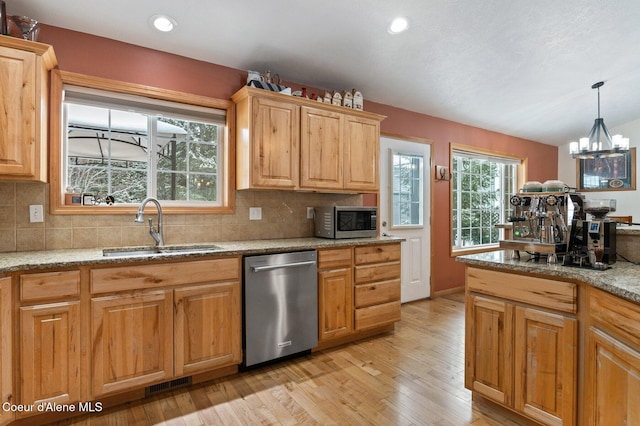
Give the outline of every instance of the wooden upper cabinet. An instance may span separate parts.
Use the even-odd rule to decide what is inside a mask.
[[[239,99],[234,97],[237,107],[236,115],[237,119],[236,127],[237,163],[236,176],[238,189],[258,188],[271,189],[297,189],[299,185],[299,172],[300,108],[293,104],[265,97],[251,95]]]
[[[301,187],[308,189],[343,189],[343,141],[344,115],[335,112],[320,110],[315,108],[303,107],[301,111]]]
[[[379,185],[379,174],[380,124],[379,120],[375,120],[347,115],[345,119],[344,158],[344,189],[365,192],[378,191]]]
[[[385,117],[375,114],[346,108],[248,87],[244,87],[231,97],[236,105],[236,153],[237,167],[236,171],[237,189],[260,188],[304,190],[335,192],[377,192],[379,187],[378,167],[380,122]]]
[[[0,37],[0,180],[47,181],[48,71],[57,65],[55,55],[51,46],[10,37]]]

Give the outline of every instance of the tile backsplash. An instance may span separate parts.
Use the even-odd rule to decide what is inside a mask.
[[[34,183],[0,183],[0,252],[148,245],[154,243],[148,232],[148,225],[133,222],[134,215],[48,215],[48,184]],[[166,244],[178,244],[257,239],[309,237],[313,235],[313,221],[306,218],[306,207],[311,206],[334,205],[362,205],[362,196],[351,194],[326,194],[280,191],[236,191],[236,213],[230,214],[164,215],[164,239]],[[29,205],[44,205],[44,222],[29,223]],[[262,220],[249,220],[249,207],[262,207]]]

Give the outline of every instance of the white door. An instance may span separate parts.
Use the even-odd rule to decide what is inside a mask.
[[[381,233],[404,238],[402,245],[401,271],[402,275],[401,288],[401,303],[430,297],[430,194],[431,146],[427,144],[385,137],[381,137],[380,174],[381,179],[380,192],[380,213]]]

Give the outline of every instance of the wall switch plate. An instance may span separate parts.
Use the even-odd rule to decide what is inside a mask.
[[[307,213],[306,218],[309,219],[313,219],[314,217],[314,208],[312,207],[307,207]]]
[[[31,223],[42,222],[44,221],[43,212],[43,206],[41,205],[30,205],[29,208],[30,217],[30,221]]]
[[[262,220],[262,211],[261,207],[250,207],[249,210],[249,219],[252,220]]]

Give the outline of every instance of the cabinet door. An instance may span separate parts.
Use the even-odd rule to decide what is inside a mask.
[[[353,295],[352,272],[352,268],[343,268],[339,269],[318,271],[319,311],[319,341],[326,340],[350,334],[353,330]]]
[[[53,402],[63,404],[80,401],[80,348],[79,344],[80,324],[80,301],[72,301],[59,303],[20,307],[20,338],[21,342],[20,357],[21,391],[21,404],[37,404],[43,402]]]
[[[490,299],[478,296],[468,296],[466,306],[466,347],[465,386],[470,389],[486,397],[505,405],[511,406],[513,401],[513,305],[499,300]]]
[[[379,121],[370,119],[346,115],[345,120],[344,155],[344,188],[348,190],[368,191],[375,192],[379,190],[379,171],[380,125]]]
[[[319,110],[313,108],[301,107],[301,187],[309,189],[343,189],[343,184],[343,115],[335,112]]]
[[[575,424],[575,404],[577,349],[577,323],[575,319],[530,308],[516,307],[515,316],[515,408],[542,423],[550,425]]]
[[[640,406],[639,402],[640,388],[640,352],[636,349],[626,345],[596,328],[592,327],[587,331],[587,338],[585,364],[585,397],[586,425],[640,425]]]
[[[271,99],[255,98],[252,100],[251,143],[251,183],[253,187],[272,188],[297,188],[299,184],[299,107],[290,103],[276,101]]]
[[[11,175],[22,176],[26,178],[33,177],[35,172],[36,148],[40,146],[35,141],[37,121],[36,113],[40,113],[36,103],[36,54],[0,46],[0,97],[0,160],[0,175]]]
[[[165,291],[151,291],[143,293],[100,297],[91,299],[92,325],[92,365],[93,377],[92,389],[94,398],[107,393],[131,389],[157,382],[165,381],[173,376],[173,326],[172,293],[169,289]]]
[[[12,357],[12,345],[11,290],[11,277],[0,278],[0,404],[7,402],[14,403],[12,387],[12,374],[13,370]],[[14,416],[12,412],[0,408],[0,425],[7,424],[12,421]]]
[[[240,301],[240,282],[231,282],[182,288],[174,291],[175,315],[175,373],[179,376],[214,368],[241,363],[241,324]]]

